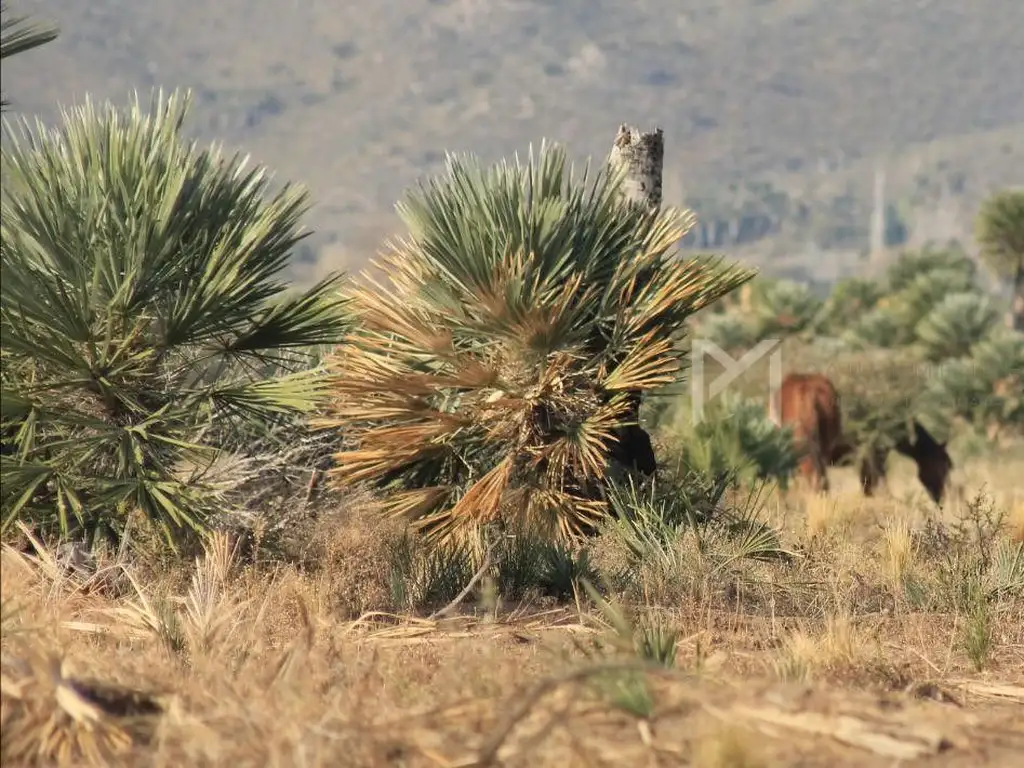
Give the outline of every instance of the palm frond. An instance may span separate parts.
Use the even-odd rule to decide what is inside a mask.
[[[423,183],[398,206],[409,236],[393,241],[373,265],[379,274],[347,292],[357,326],[330,362],[335,395],[322,426],[345,430],[359,447],[337,455],[333,479],[342,486],[371,480],[394,496],[384,504],[393,514],[410,515],[418,527],[442,540],[470,538],[474,529],[494,519],[536,525],[556,536],[577,536],[608,512],[600,492],[617,432],[636,418],[629,397],[672,382],[682,368],[680,343],[688,317],[750,279],[754,272],[706,258],[679,260],[671,250],[693,223],[692,214],[675,210],[643,211],[622,201],[616,173],[575,173],[563,150],[544,144],[526,160],[483,169],[471,159],[450,158],[446,175]]]
[[[12,126],[2,159],[2,280],[0,284],[4,399],[3,428],[24,468],[4,495],[4,517],[27,516],[67,534],[71,528],[118,527],[137,509],[167,530],[200,528],[221,497],[199,475],[179,476],[181,466],[209,464],[218,451],[211,435],[231,443],[230,431],[308,410],[327,393],[325,371],[302,365],[310,348],[342,341],[349,326],[337,275],[301,293],[290,293],[280,275],[301,238],[300,219],[307,209],[306,192],[286,185],[272,194],[270,174],[239,156],[225,157],[217,147],[202,149],[182,136],[190,95],[158,93],[147,113],[137,97],[127,111],[91,102],[64,112],[59,130],[21,119]],[[50,476],[37,484],[36,464],[47,467]]]

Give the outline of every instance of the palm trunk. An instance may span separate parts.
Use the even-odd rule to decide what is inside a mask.
[[[1007,324],[1010,328],[1024,333],[1024,261],[1018,264],[1014,279],[1013,294],[1011,308],[1007,316]]]
[[[653,132],[641,133],[638,129],[622,124],[615,138],[609,159],[609,165],[616,170],[621,169],[624,177],[622,191],[625,198],[636,205],[652,210],[660,207],[662,199],[662,188],[664,145],[662,129],[656,127]],[[653,474],[656,468],[656,461],[649,435],[639,425],[642,392],[638,390],[629,393],[630,411],[626,419],[627,425],[616,432],[616,443],[612,447],[612,457],[620,463],[648,475]]]

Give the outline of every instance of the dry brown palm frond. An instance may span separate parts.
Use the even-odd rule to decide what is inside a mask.
[[[611,391],[628,391],[642,389],[651,389],[674,382],[676,371],[681,369],[681,363],[674,351],[675,344],[672,339],[658,339],[653,332],[644,335],[623,360],[600,382],[604,388]]]
[[[607,511],[601,497],[620,431],[636,421],[634,393],[674,382],[684,353],[679,344],[685,321],[698,305],[717,299],[753,276],[753,272],[725,268],[711,260],[677,261],[670,252],[693,224],[693,214],[673,209],[645,212],[623,203],[615,185],[596,178],[590,191],[565,174],[564,157],[554,150],[535,167],[506,166],[487,173],[452,166],[450,179],[430,183],[401,211],[410,235],[388,242],[386,251],[371,263],[376,272],[348,295],[357,318],[346,350],[338,352],[330,367],[337,380],[332,412],[320,423],[343,429],[358,449],[339,452],[331,478],[342,487],[367,481],[386,486],[395,503],[384,506],[441,538],[466,538],[474,527],[490,521],[537,523],[561,539],[589,529]]]
[[[387,514],[394,517],[411,520],[420,519],[436,511],[438,506],[448,501],[455,492],[455,488],[451,486],[433,486],[429,487],[395,492],[387,496],[382,505]]]
[[[582,421],[575,433],[556,438],[544,449],[544,456],[554,483],[567,476],[584,480],[595,480],[602,476],[605,470],[609,449],[615,433],[630,409],[627,400],[619,399],[599,407]]]
[[[514,468],[511,458],[506,458],[473,484],[457,502],[447,509],[436,512],[421,519],[413,524],[414,530],[422,530],[431,536],[443,539],[467,540],[475,529],[494,520],[497,514]]]
[[[336,482],[346,485],[352,485],[375,478],[396,470],[416,459],[421,459],[441,454],[447,449],[442,445],[432,444],[406,446],[401,450],[389,448],[377,449],[359,449],[339,452],[335,457],[336,466],[328,471],[328,476]],[[372,432],[366,436],[372,438]]]

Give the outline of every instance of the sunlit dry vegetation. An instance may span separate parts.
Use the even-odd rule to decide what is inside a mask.
[[[974,284],[974,260],[958,250],[903,255],[882,280],[843,284],[826,301],[713,258],[677,259],[672,247],[694,222],[690,212],[632,204],[613,169],[575,173],[558,147],[486,170],[466,158],[401,204],[407,237],[388,247],[379,284],[336,277],[294,293],[278,277],[301,234],[302,192],[265,193],[265,172],[181,138],[187,100],[158,98],[151,113],[89,105],[66,115],[63,134],[26,124],[3,152],[2,585],[0,589],[0,757],[5,765],[585,766],[859,764],[919,759],[941,764],[1002,764],[1024,748],[1024,421],[1020,377],[1024,341]],[[829,495],[815,495],[792,476],[804,445],[767,418],[764,361],[699,411],[686,375],[695,336],[732,350],[780,337],[785,370],[826,370],[843,394],[843,418],[857,457],[872,456],[888,479],[874,497],[863,495],[854,468],[839,466]],[[957,462],[943,507],[931,503],[908,462],[891,451],[918,417],[948,440]],[[999,198],[987,248],[1002,264],[1018,252],[1014,199]]]
[[[103,551],[80,561],[40,544],[3,549],[3,689],[4,761],[49,763],[65,750],[83,756],[100,749],[103,764],[345,764],[469,765],[493,753],[505,764],[682,764],[688,760],[725,760],[721,764],[784,764],[798,757],[863,765],[883,757],[939,755],[944,738],[968,755],[984,747],[996,765],[1019,746],[1024,634],[1020,549],[1012,547],[1012,526],[984,495],[937,515],[918,503],[862,499],[852,479],[830,505],[799,492],[760,498],[756,518],[776,523],[779,539],[771,545],[690,528],[643,539],[614,528],[575,554],[510,542],[470,595],[446,612],[478,567],[469,554],[419,550],[399,527],[381,523],[372,498],[334,498],[311,529],[305,558],[259,562],[225,535],[215,535],[196,562],[160,571]],[[997,472],[982,462],[965,469],[971,494],[981,479],[1011,504],[1020,457]],[[859,722],[861,740],[833,715],[836,706]],[[990,731],[975,731],[972,712],[984,713]],[[778,741],[764,740],[763,728],[774,728]],[[914,478],[896,476],[897,493]],[[602,597],[590,582],[608,584]]]

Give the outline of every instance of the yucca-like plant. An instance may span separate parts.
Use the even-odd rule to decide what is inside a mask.
[[[680,260],[672,251],[693,222],[691,214],[670,209],[646,212],[621,197],[619,173],[574,174],[562,149],[544,144],[536,157],[484,169],[471,159],[450,159],[447,174],[412,191],[398,209],[410,233],[375,262],[387,278],[352,290],[357,327],[335,359],[337,397],[323,426],[346,429],[358,447],[336,454],[332,476],[341,487],[369,480],[382,489],[386,512],[406,517],[433,540],[465,539],[491,520],[565,540],[589,529],[608,514],[602,488],[616,456],[629,463],[629,425],[636,422],[638,393],[672,383],[680,372],[686,319],[751,278],[754,272],[703,258]]]
[[[805,285],[791,280],[776,280],[757,284],[753,293],[752,306],[759,339],[786,334],[796,334],[811,326],[822,308],[823,302]]]
[[[306,194],[287,186],[270,196],[266,171],[185,140],[182,132],[189,96],[160,94],[147,115],[136,101],[128,111],[89,103],[64,114],[60,131],[21,122],[5,141],[2,163],[2,310],[3,525],[22,518],[53,534],[118,537],[128,517],[139,511],[173,539],[190,529],[200,530],[221,501],[209,470],[229,432],[309,408],[323,388],[325,378],[315,369],[268,377],[268,371],[288,364],[290,350],[341,340],[347,327],[334,276],[303,293],[288,293],[281,274],[300,238],[299,221],[306,208]]]
[[[877,281],[861,278],[847,278],[836,283],[821,309],[820,321],[815,330],[820,333],[841,334],[856,324],[868,313],[873,310],[883,294],[883,288]]]
[[[998,327],[972,347],[969,356],[944,362],[929,382],[922,395],[921,408],[933,422],[960,420],[993,439],[1006,430],[1019,430],[1024,427],[1024,351],[1024,334]]]
[[[999,319],[999,313],[987,295],[974,292],[967,292],[948,295],[918,323],[915,332],[918,344],[927,358],[932,361],[960,357],[968,354],[972,346],[990,333]]]
[[[907,288],[923,274],[939,272],[955,273],[957,277],[949,277],[949,281],[961,286],[974,286],[977,275],[977,263],[959,247],[938,248],[927,247],[918,251],[904,251],[887,270],[886,281],[889,294],[897,293]]]
[[[963,270],[949,268],[941,268],[923,272],[911,280],[906,286],[896,293],[884,298],[881,304],[892,317],[898,334],[891,345],[896,346],[915,343],[917,328],[925,316],[933,310],[949,295],[973,292],[980,293],[979,289],[972,277],[968,277]]]
[[[903,322],[888,304],[872,308],[849,325],[840,336],[849,346],[856,349],[885,348],[908,342],[911,336]]]
[[[710,313],[705,316],[695,330],[695,336],[713,343],[727,352],[735,352],[753,347],[758,341],[758,324],[750,319],[743,316],[736,310],[732,310],[722,313]]]
[[[713,476],[727,475],[737,484],[752,484],[762,480],[777,481],[784,489],[796,468],[799,456],[790,427],[779,429],[768,417],[765,407],[754,399],[735,396],[729,391],[706,406],[701,422],[694,424],[685,417],[691,409],[682,407],[677,413],[681,416],[668,431],[666,439],[677,445],[680,459],[689,469]]]
[[[1024,332],[1024,189],[1002,190],[988,198],[981,206],[976,223],[976,236],[981,248],[981,258],[1000,278],[1011,282],[1013,297],[1009,317],[1009,326],[1018,331]]]

